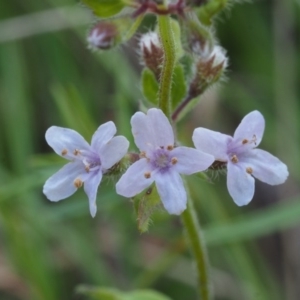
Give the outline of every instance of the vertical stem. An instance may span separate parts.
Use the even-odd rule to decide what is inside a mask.
[[[197,285],[201,300],[211,300],[211,295],[208,272],[208,260],[203,237],[200,231],[200,227],[193,206],[192,200],[190,198],[187,208],[182,215],[182,219],[192,251],[195,257],[198,275],[198,280]],[[175,45],[174,38],[171,26],[171,18],[167,15],[158,15],[158,24],[161,41],[164,52],[164,56],[160,81],[158,100],[159,107],[170,120],[171,94],[172,78],[174,70],[176,59]]]
[[[198,291],[200,295],[200,300],[211,300],[212,298],[210,279],[209,272],[209,266],[208,257],[205,246],[204,238],[201,231],[200,227],[194,208],[193,203],[191,197],[188,202],[187,208],[181,215],[184,226],[186,230],[186,234],[196,262],[197,271],[198,275],[197,282]]]
[[[175,45],[173,33],[171,26],[171,18],[167,15],[160,15],[156,18],[158,18],[158,22],[159,32],[163,49],[164,51],[164,55],[160,81],[158,100],[158,106],[164,113],[170,119],[170,110],[172,78],[175,64],[175,56],[176,58],[175,49]]]

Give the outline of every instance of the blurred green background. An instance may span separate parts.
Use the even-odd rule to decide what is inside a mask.
[[[141,69],[135,47],[136,37],[126,45],[108,53],[98,54],[87,50],[85,37],[93,17],[75,0],[19,1],[2,1],[0,16],[0,300],[43,300],[86,299],[74,292],[77,285],[83,284],[113,287],[126,291],[138,288],[154,288],[176,300],[196,300],[193,262],[185,243],[180,218],[162,213],[155,214],[149,232],[141,235],[136,228],[136,218],[130,200],[115,195],[113,183],[105,180],[98,191],[98,212],[95,219],[90,218],[86,196],[82,191],[60,203],[50,203],[42,193],[42,186],[46,179],[66,162],[55,155],[44,139],[44,132],[52,125],[73,128],[89,139],[98,126],[108,120],[114,120],[120,133],[132,140],[129,121],[132,114],[139,109],[138,104],[142,96],[139,87],[139,73]],[[224,11],[218,19],[216,30],[221,44],[227,51],[230,63],[226,81],[207,92],[195,110],[179,124],[179,138],[190,145],[193,128],[201,126],[231,134],[245,114],[257,108],[265,117],[267,126],[261,147],[273,153],[288,165],[290,173],[289,179],[284,185],[273,187],[257,182],[255,197],[247,207],[237,208],[226,190],[225,176],[210,174],[211,183],[192,176],[189,183],[208,246],[215,295],[217,300],[298,300],[300,293],[300,164],[299,160],[300,38],[300,1],[263,0],[236,4]]]

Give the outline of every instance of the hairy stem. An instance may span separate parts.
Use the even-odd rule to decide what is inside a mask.
[[[188,95],[179,105],[175,110],[172,115],[172,117],[171,117],[174,122],[176,122],[178,117],[181,112],[194,97],[193,97],[190,95]]]
[[[211,287],[210,283],[209,268],[208,256],[207,254],[204,240],[193,204],[191,197],[188,202],[187,208],[181,215],[184,227],[185,227],[187,238],[189,242],[190,247],[192,250],[196,263],[196,267],[198,275],[197,282],[198,291],[200,295],[200,300],[211,300],[212,298]]]
[[[144,17],[144,15],[141,15],[137,17],[135,21],[130,28],[126,34],[124,40],[125,41],[129,40],[136,32],[142,21]]]
[[[159,32],[164,53],[160,82],[158,98],[158,106],[164,113],[169,119],[170,117],[171,97],[171,93],[172,79],[175,63],[175,56],[176,58],[175,49],[175,45],[174,38],[171,26],[171,18],[167,15],[160,15],[157,17],[158,21]]]

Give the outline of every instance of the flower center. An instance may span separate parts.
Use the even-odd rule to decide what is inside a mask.
[[[151,163],[154,169],[158,169],[161,171],[166,171],[173,165],[177,163],[177,158],[173,158],[170,154],[171,148],[164,149],[163,147],[160,148],[154,151],[153,156],[151,160]]]
[[[164,168],[168,166],[169,162],[169,158],[166,154],[162,154],[158,156],[156,160],[156,164],[158,168]]]
[[[100,159],[96,160],[92,160],[84,159],[83,162],[84,163],[86,172],[89,173],[89,172],[97,170],[101,165]]]
[[[101,165],[101,161],[99,155],[93,152],[84,150],[79,150],[75,149],[74,153],[77,157],[77,158],[81,160],[85,167],[85,170],[87,173],[95,171],[99,169]],[[76,155],[75,153],[76,151]]]

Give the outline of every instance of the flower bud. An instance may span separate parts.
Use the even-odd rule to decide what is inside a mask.
[[[142,60],[143,64],[151,70],[154,74],[157,80],[158,79],[159,79],[160,74],[163,55],[163,51],[159,38],[158,34],[155,32],[148,32],[150,33],[143,34],[140,39],[140,47]]]
[[[136,20],[132,18],[128,15],[124,15],[124,16],[117,18],[98,22],[91,30],[87,38],[88,43],[90,48],[106,50],[118,45],[119,44],[126,42],[131,38],[136,31],[138,27],[136,23]]]
[[[205,91],[207,87],[216,82],[221,77],[225,70],[228,64],[228,60],[223,49],[219,46],[214,46],[212,51],[209,53],[207,53],[207,49],[197,58],[196,65],[196,70],[194,78],[190,85],[189,94],[194,97],[198,96]]]
[[[213,49],[214,41],[213,34],[209,28],[201,24],[198,19],[194,12],[186,13],[186,19],[183,25],[184,31],[184,35],[185,39],[190,51],[199,55],[200,53],[205,52],[209,52]]]
[[[90,48],[97,49],[95,48],[104,50],[112,48],[116,43],[117,38],[118,34],[118,28],[115,23],[107,21],[100,21],[92,28],[87,38],[88,43]]]

